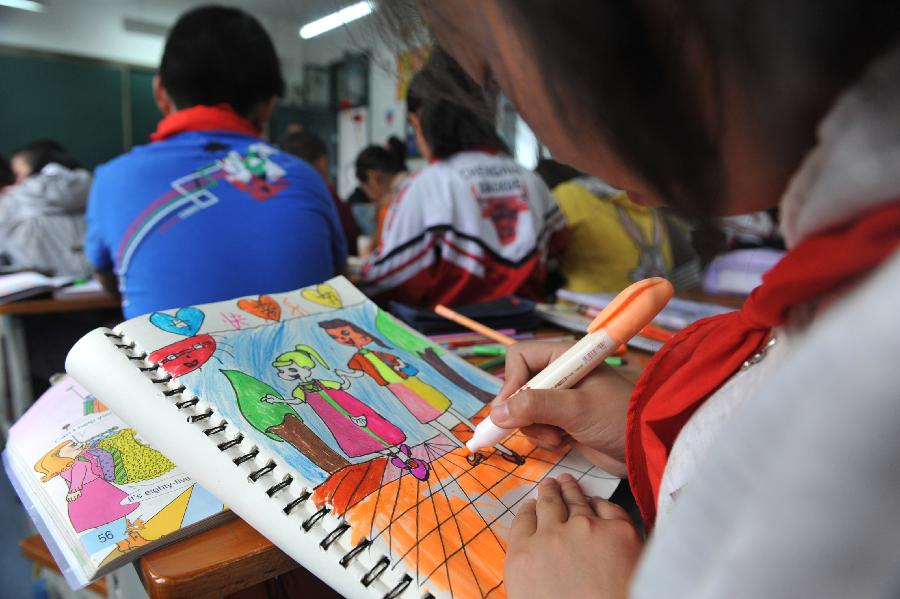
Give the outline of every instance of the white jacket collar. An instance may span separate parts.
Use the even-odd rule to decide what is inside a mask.
[[[787,246],[791,248],[807,237],[876,207],[900,199],[900,84],[900,46],[889,52],[873,64],[859,81],[840,96],[819,127],[817,134],[818,144],[810,153],[790,182],[781,202],[781,227]]]

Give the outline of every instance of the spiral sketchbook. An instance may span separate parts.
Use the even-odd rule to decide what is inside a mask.
[[[148,445],[99,401],[70,377],[65,376],[45,392],[11,429],[3,456],[4,466],[10,480],[70,586],[79,588],[149,551],[162,545],[216,524],[229,516],[222,502],[202,488],[158,450]]]
[[[503,597],[502,570],[511,521],[520,505],[544,478],[570,472],[593,495],[609,497],[619,481],[567,448],[554,452],[536,448],[520,435],[471,457],[463,446],[499,388],[497,380],[442,349],[377,307],[342,276],[308,288],[158,312],[127,321],[113,329],[97,329],[80,340],[67,356],[67,371],[135,429],[272,542],[343,595],[351,597]]]

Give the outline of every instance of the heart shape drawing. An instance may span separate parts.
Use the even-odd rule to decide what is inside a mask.
[[[327,284],[321,284],[313,288],[302,289],[301,293],[302,297],[314,303],[328,307],[341,308],[343,304],[341,298],[335,289],[331,286]]]
[[[193,307],[187,307],[178,309],[174,316],[163,312],[156,312],[152,313],[149,319],[152,324],[165,331],[172,333],[189,337],[197,334],[204,320],[205,316],[203,312],[197,308]]]
[[[265,295],[260,295],[258,300],[246,299],[242,299],[237,302],[238,308],[246,312],[262,319],[274,321],[279,321],[281,316],[281,307],[271,296]]]

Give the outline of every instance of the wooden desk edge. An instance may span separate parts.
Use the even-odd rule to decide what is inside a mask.
[[[213,528],[154,551],[140,558],[139,564],[146,590],[151,599],[171,599],[187,597],[194,599],[204,599],[224,596],[263,582],[297,568],[297,563],[241,519],[235,518]],[[190,556],[200,556],[199,563],[193,570],[184,560]],[[203,567],[204,561],[214,562],[215,570]],[[215,560],[208,559],[215,556]]]
[[[4,304],[0,304],[0,314],[13,315],[24,315],[43,314],[101,309],[121,308],[121,298],[105,292],[98,292],[69,298],[51,299],[25,299]]]

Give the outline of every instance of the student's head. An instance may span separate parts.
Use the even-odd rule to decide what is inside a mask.
[[[32,142],[14,152],[10,162],[10,167],[18,184],[30,176],[40,173],[43,168],[49,164],[54,163],[70,169],[78,168],[78,164],[61,144],[54,140],[45,139]]]
[[[556,158],[630,192],[630,197],[657,199],[707,215],[722,207],[731,212],[750,212],[775,205],[789,178],[815,140],[815,128],[839,92],[859,76],[866,65],[898,40],[900,3],[869,0],[850,2],[835,0],[701,0],[642,2],[635,0],[573,0],[561,3],[542,0],[460,0],[459,2],[416,2],[437,40],[479,84],[497,83]],[[386,0],[378,5],[391,23],[414,2]],[[405,27],[409,30],[411,14],[405,13]]]
[[[2,188],[16,182],[16,176],[12,170],[9,162],[4,155],[0,155],[0,188]]]
[[[388,347],[379,338],[374,336],[358,326],[350,322],[343,319],[331,319],[333,320],[320,321],[319,326],[333,339],[338,343],[352,347],[361,348],[373,342],[384,347]]]
[[[327,364],[316,349],[304,344],[300,344],[295,346],[294,350],[286,352],[280,355],[273,361],[272,365],[276,368],[279,377],[287,381],[304,380],[308,379],[317,363],[328,369]]]
[[[305,131],[290,132],[284,137],[279,145],[285,151],[304,160],[314,167],[327,182],[330,178],[329,171],[328,149],[324,141],[313,133]]]
[[[154,80],[154,94],[161,111],[165,114],[199,105],[228,104],[238,113],[255,124],[260,130],[264,129],[277,98],[284,95],[285,87],[278,58],[269,35],[254,17],[236,8],[217,6],[204,6],[189,11],[181,16],[171,30],[166,41],[158,75]]]
[[[436,49],[432,53],[427,63],[411,80],[407,95],[407,116],[415,131],[417,143],[422,154],[427,160],[448,158],[459,152],[483,149],[506,152],[506,148],[496,131],[494,122],[496,98],[482,90],[454,59],[440,49]]]
[[[551,191],[559,185],[566,182],[583,176],[583,173],[572,167],[551,159],[541,158],[535,168],[535,173],[539,175]]]
[[[355,172],[360,188],[373,203],[379,200],[389,192],[393,178],[402,171],[395,158],[388,150],[381,146],[371,145],[361,151],[358,155],[355,162]]]
[[[405,142],[395,136],[390,136],[387,140],[385,147],[391,154],[394,160],[397,171],[400,172],[408,170],[406,163],[407,155],[407,147]]]

